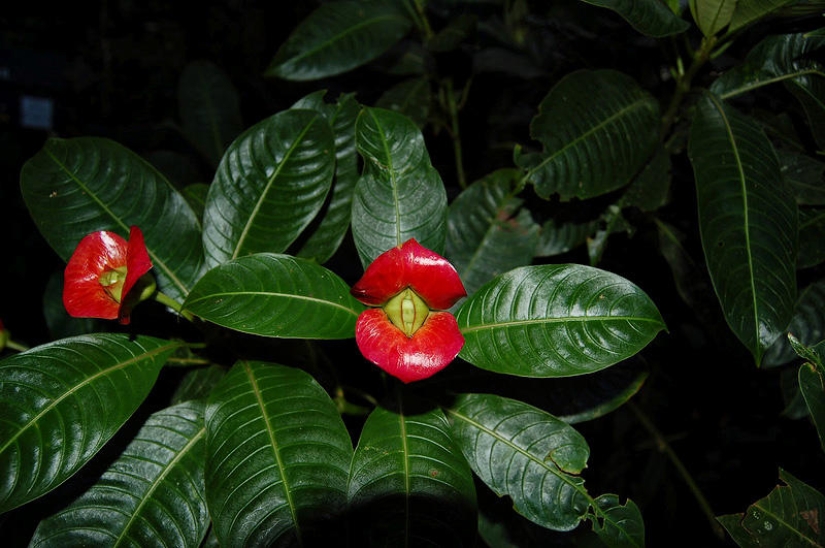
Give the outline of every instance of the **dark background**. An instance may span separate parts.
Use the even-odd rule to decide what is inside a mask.
[[[41,238],[29,217],[19,191],[19,168],[40,149],[46,137],[105,136],[145,155],[166,151],[191,154],[191,147],[176,129],[178,79],[187,63],[205,58],[223,69],[237,88],[246,127],[288,106],[306,93],[326,87],[332,96],[353,90],[361,103],[372,104],[393,79],[378,69],[367,67],[328,81],[298,84],[263,78],[263,72],[288,33],[314,8],[314,2],[230,1],[178,2],[113,0],[108,2],[22,3],[4,9],[0,19],[0,272],[0,317],[15,339],[32,346],[51,340],[42,312],[46,283],[63,265]],[[651,420],[684,463],[716,515],[741,512],[777,485],[779,467],[819,489],[825,488],[823,452],[810,422],[783,417],[782,370],[760,370],[726,327],[714,300],[698,311],[680,300],[670,270],[657,250],[654,230],[642,228],[633,236],[614,236],[600,266],[627,277],[647,291],[661,310],[669,327],[640,356],[636,363],[650,370],[648,381],[634,400],[635,409]],[[488,74],[477,76],[462,116],[466,166],[469,182],[499,167],[512,167],[511,150],[499,144],[529,140],[528,125],[540,100],[561,76],[577,68],[613,68],[630,73],[655,95],[666,96],[668,83],[659,77],[667,59],[659,43],[640,37],[614,14],[572,1],[556,3],[553,16],[533,19],[529,30],[534,41],[536,77],[527,80],[510,75]],[[591,445],[591,459],[585,476],[590,494],[609,492],[632,498],[643,509],[649,546],[733,546],[732,540],[718,538],[686,485],[631,407],[626,406],[603,418],[577,426]],[[690,167],[678,162],[674,167],[673,200],[660,215],[687,233],[700,261]],[[430,153],[452,197],[459,191],[453,175],[451,146],[443,133],[425,132]],[[565,545],[584,538],[583,532],[561,535],[545,533],[519,522],[524,531],[522,546]],[[466,78],[470,52],[461,51],[438,57],[438,71]],[[20,107],[25,97],[52,104],[52,120],[28,121]],[[14,530],[20,543],[35,522],[25,509],[15,512],[15,521],[0,519],[0,531]],[[186,172],[205,183],[212,179],[206,165],[197,161]],[[584,250],[577,250],[553,262],[588,262]],[[508,512],[509,501],[499,501],[495,506]],[[495,498],[480,490],[480,499]],[[820,271],[805,274],[815,280]]]

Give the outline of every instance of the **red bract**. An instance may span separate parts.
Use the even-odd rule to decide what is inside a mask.
[[[132,225],[128,242],[116,233],[105,231],[99,231],[85,236],[79,243],[69,261],[64,272],[63,302],[68,313],[74,317],[86,317],[106,319],[118,319],[123,324],[129,324],[130,306],[126,299],[139,279],[153,267],[145,245],[142,231],[137,227]]]
[[[378,257],[369,265],[361,279],[350,290],[354,296],[367,305],[381,308],[370,308],[360,315],[356,324],[356,343],[364,356],[385,371],[406,383],[427,378],[446,367],[458,354],[465,341],[452,314],[445,311],[467,294],[455,268],[444,258],[419,244],[415,239],[410,239],[399,247],[392,248]]]

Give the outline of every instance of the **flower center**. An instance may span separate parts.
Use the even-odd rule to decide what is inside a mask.
[[[126,276],[126,267],[120,267],[114,269],[108,270],[102,273],[98,280],[100,284],[106,292],[115,302],[119,303],[121,302],[123,286]]]
[[[390,299],[383,308],[392,323],[410,337],[423,325],[429,313],[429,308],[423,300],[411,289],[407,288]]]

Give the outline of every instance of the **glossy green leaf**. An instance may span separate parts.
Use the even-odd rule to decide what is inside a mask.
[[[628,499],[624,505],[620,503],[619,497],[613,494],[606,494],[594,499],[601,512],[599,518],[593,518],[593,529],[604,543],[611,548],[641,548],[645,546],[645,533],[644,524],[641,512],[636,504]]]
[[[789,332],[788,337],[790,343],[797,355],[810,362],[819,368],[825,370],[825,340],[820,340],[817,344],[809,345],[804,344],[795,336]]]
[[[408,409],[406,405],[394,410],[376,408],[367,419],[353,458],[349,487],[349,503],[355,515],[349,518],[356,546],[474,546],[476,531],[476,496],[472,473],[461,452],[451,438],[449,424],[440,409]]]
[[[209,268],[244,255],[262,252],[282,253],[300,234],[320,211],[331,185],[335,166],[335,145],[333,135],[327,120],[318,112],[307,110],[287,110],[274,115],[249,128],[231,144],[219,167],[208,193],[204,214],[203,243]]]
[[[301,81],[319,79],[346,72],[373,60],[385,52],[408,32],[412,23],[393,3],[374,1],[344,1],[320,4],[305,20],[303,20],[281,46],[264,74],[290,80]]]
[[[408,79],[388,88],[379,98],[375,105],[377,107],[398,112],[410,118],[421,129],[427,124],[432,100],[432,93],[429,79],[423,76]]]
[[[794,3],[794,0],[737,0],[735,9],[730,23],[729,32],[733,32],[743,27],[759,20],[786,5]]]
[[[785,471],[780,469],[779,476],[785,485],[776,487],[769,495],[749,506],[745,513],[720,516],[717,518],[740,547],[745,548],[772,546],[825,546],[825,496]]]
[[[297,255],[304,258],[313,259],[319,263],[323,263],[330,259],[342,242],[350,226],[353,192],[359,176],[358,169],[358,158],[355,146],[355,122],[361,107],[352,95],[346,95],[339,98],[336,104],[326,104],[323,100],[323,92],[309,95],[297,103],[292,108],[308,108],[321,112],[325,116],[333,131],[336,159],[334,180],[330,195],[318,215],[320,221],[314,229],[305,243],[301,247]]]
[[[150,337],[119,334],[95,334],[70,338],[39,346],[0,361],[0,490],[0,513],[9,510],[39,497],[62,483],[87,463],[122,426],[148,395],[166,359],[180,344]]]
[[[184,133],[209,162],[213,168],[217,167],[227,147],[244,130],[237,91],[226,73],[212,62],[201,60],[189,63],[184,69],[179,80],[178,95],[179,112]]]
[[[530,125],[531,136],[543,144],[543,152],[516,155],[517,164],[526,170],[526,179],[534,184],[538,195],[546,199],[558,193],[564,201],[573,197],[588,198],[603,194],[627,185],[644,166],[655,149],[659,139],[659,108],[656,99],[640,87],[631,77],[613,70],[580,70],[566,76],[552,89],[539,106],[539,112]]]
[[[319,538],[338,535],[340,529],[331,525],[333,519],[346,507],[347,481],[352,454],[350,437],[334,405],[324,390],[306,372],[285,366],[260,362],[238,362],[211,393],[206,410],[206,498],[215,533],[222,546],[323,546]]]
[[[358,119],[356,127],[356,145],[365,163],[362,175],[356,186],[352,214],[352,228],[354,240],[364,267],[386,250],[401,244],[410,238],[416,238],[421,245],[440,254],[444,252],[446,233],[447,197],[441,178],[431,164],[422,134],[410,119],[399,113],[377,108],[365,108]]]
[[[598,220],[575,222],[577,221],[562,221],[551,219],[542,225],[538,244],[535,253],[536,257],[549,257],[565,253],[584,244],[590,235],[594,234],[598,227]]]
[[[658,38],[684,32],[690,27],[689,23],[678,16],[659,0],[582,0],[586,3],[613,10],[620,15],[637,31],[646,35]]]
[[[728,324],[733,332],[752,353],[757,364],[761,363],[763,353],[786,328],[791,318],[796,296],[797,209],[793,198],[785,187],[773,147],[759,127],[742,115],[723,104],[719,97],[706,93],[698,103],[689,138],[689,156],[695,173],[700,231],[708,270]]]
[[[203,214],[205,207],[207,193],[208,195],[209,185],[202,183],[197,183],[186,186],[182,190],[182,194],[191,207],[199,221],[202,222]]]
[[[814,364],[809,361],[800,366],[798,377],[800,391],[804,399],[812,420],[815,426],[820,442],[821,447],[825,450],[825,372]]]
[[[730,22],[737,4],[737,0],[690,0],[689,3],[691,13],[695,22],[705,37],[714,36],[726,27]]]
[[[811,284],[801,291],[795,305],[793,316],[786,330],[799,340],[801,344],[809,346],[825,339],[825,279],[821,279]],[[786,337],[779,337],[775,343],[767,350],[764,357],[763,364],[768,367],[786,364],[796,358],[796,354]]]
[[[186,309],[205,320],[242,332],[271,337],[319,339],[337,339],[354,337],[355,321],[364,307],[350,295],[348,285],[334,273],[314,262],[285,255],[262,253],[239,258],[221,265],[207,272],[194,288],[184,305]]]
[[[475,474],[498,495],[511,497],[515,510],[531,521],[553,530],[566,531],[575,528],[585,516],[591,503],[580,474],[585,467],[589,456],[589,448],[584,438],[569,425],[538,409],[523,403],[494,395],[476,394],[463,394],[445,411],[452,426],[453,436]]]
[[[205,536],[209,524],[204,489],[204,438],[203,403],[190,402],[159,411],[150,416],[135,437],[118,458],[90,488],[67,506],[40,523],[29,546],[62,548],[68,546],[172,546],[197,548]]]
[[[111,230],[127,238],[131,224],[141,228],[154,267],[152,271],[160,289],[174,299],[183,300],[200,273],[203,262],[200,227],[194,212],[185,200],[156,169],[131,151],[112,141],[100,138],[83,137],[71,139],[49,139],[41,150],[24,165],[21,174],[21,190],[27,206],[38,228],[46,240],[63,260],[68,260],[80,240],[88,234],[100,230]]]
[[[825,37],[811,36],[803,34],[787,34],[783,35],[771,35],[764,39],[748,53],[744,63],[727,71],[712,83],[710,90],[724,99],[730,98],[770,84],[785,82],[804,87],[809,83],[825,76],[821,64],[811,59],[811,53],[825,45]]]
[[[212,364],[207,366],[195,368],[190,371],[181,379],[170,400],[171,404],[176,404],[194,400],[205,400],[211,392],[215,385],[222,379],[226,372],[224,367],[216,364]]]
[[[493,174],[471,185],[457,197],[449,207],[446,255],[460,275],[469,295],[496,276],[516,267],[531,264],[538,243],[540,227],[533,220],[528,209],[521,209],[523,200],[515,197],[514,191],[516,172],[511,169]]]
[[[455,316],[465,339],[465,344],[459,356],[478,367],[499,373],[532,377],[561,377],[590,373],[612,365],[635,354],[648,344],[665,325],[656,307],[641,289],[620,276],[588,266],[571,264],[529,266],[515,269],[491,281],[462,303]]]

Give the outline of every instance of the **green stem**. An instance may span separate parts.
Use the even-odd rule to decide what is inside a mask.
[[[194,315],[190,312],[183,309],[182,305],[175,300],[160,291],[156,291],[153,296],[156,301],[170,308],[186,319],[191,322],[194,320]]]
[[[18,343],[12,340],[6,340],[4,347],[15,351],[22,352],[29,350],[29,347],[20,343]]]
[[[662,118],[662,125],[661,132],[662,136],[666,136],[675,122],[680,108],[685,97],[691,88],[693,79],[699,71],[711,57],[716,40],[715,36],[703,38],[699,49],[695,54],[691,63],[687,71],[681,71],[677,74],[676,83],[676,88],[672,97],[669,105]]]
[[[705,515],[714,534],[721,539],[725,539],[725,533],[723,528],[716,519],[709,503],[689,472],[675,452],[649,418],[632,402],[628,402],[628,405],[642,425],[650,434],[654,438],[659,451],[666,455],[684,481],[699,505],[701,510]]]
[[[463,166],[463,154],[460,133],[460,127],[458,114],[459,110],[459,105],[456,99],[453,83],[451,79],[444,80],[444,89],[446,93],[446,104],[450,118],[450,134],[453,145],[457,179],[459,186],[463,189],[467,187],[466,178]]]

